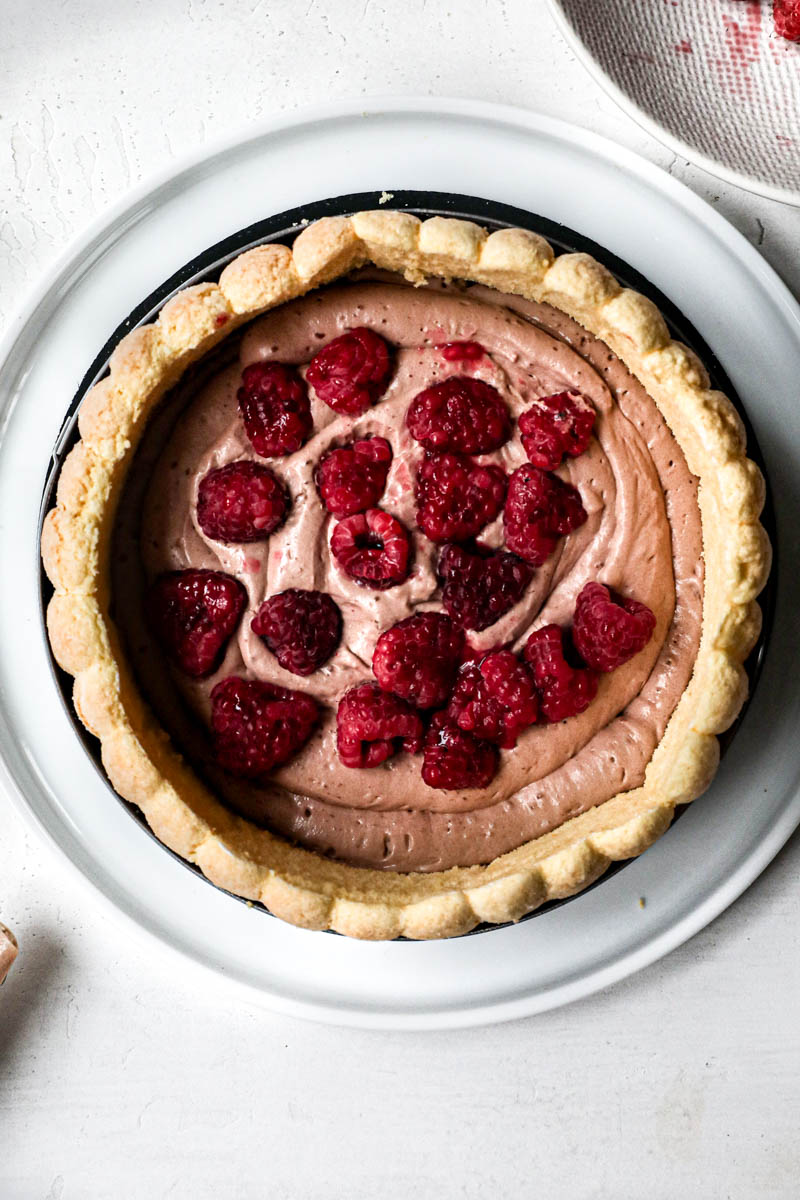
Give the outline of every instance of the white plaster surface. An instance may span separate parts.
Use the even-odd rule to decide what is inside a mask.
[[[800,838],[796,835],[760,880],[721,918],[665,960],[611,990],[560,1011],[506,1026],[443,1034],[366,1033],[303,1024],[203,992],[196,975],[126,939],[49,853],[28,837],[0,794],[0,916],[20,936],[21,956],[0,994],[0,1200],[161,1200],[168,1197],[275,1200],[434,1196],[444,1199],[546,1195],[549,1200],[634,1200],[790,1198],[800,1196]],[[577,122],[628,145],[686,182],[731,219],[800,294],[800,211],[745,194],[676,159],[620,112],[573,59],[538,0],[91,0],[0,0],[0,319],[6,320],[26,290],[72,236],[134,183],[254,117],[352,95],[415,94],[466,96],[527,106]],[[4,563],[3,586],[14,576]]]

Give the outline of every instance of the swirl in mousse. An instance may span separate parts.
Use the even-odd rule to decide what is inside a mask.
[[[643,781],[645,769],[691,676],[700,640],[703,599],[702,539],[696,480],[654,401],[606,345],[556,309],[478,286],[413,286],[373,271],[321,289],[253,321],[238,339],[188,373],[148,428],[122,495],[114,537],[114,611],[141,686],[175,743],[232,810],[304,847],[356,866],[411,872],[484,864]],[[192,662],[163,650],[200,593],[223,614],[224,630],[195,643]],[[256,727],[255,703],[272,706],[282,732],[273,767],[230,739]],[[158,589],[168,597],[154,621],[152,595]],[[416,653],[420,661],[407,671],[397,655]]]

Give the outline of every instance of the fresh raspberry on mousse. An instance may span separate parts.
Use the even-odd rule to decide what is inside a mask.
[[[507,441],[512,429],[510,413],[498,390],[481,380],[465,376],[453,376],[428,388],[417,395],[409,407],[406,417],[407,427],[412,436],[428,450],[473,454],[487,453],[497,449]]]
[[[447,702],[454,682],[463,645],[463,634],[447,615],[437,612],[423,612],[406,618],[381,634],[376,643],[372,664],[375,677],[384,690],[393,692],[417,707],[424,709],[440,706]]]
[[[447,711],[461,729],[506,749],[515,747],[520,732],[537,721],[538,714],[538,698],[532,675],[527,665],[520,661],[509,649],[487,654],[479,663],[467,665],[460,673]]]
[[[337,745],[339,756],[345,766],[353,768],[368,768],[377,766],[401,750],[416,754],[422,747],[424,728],[422,718],[413,707],[396,695],[384,691],[375,683],[364,683],[349,690],[340,700],[337,713]]]
[[[387,342],[370,328],[359,327],[337,337],[325,345],[312,359],[307,369],[306,378],[318,397],[336,412],[353,416],[361,415],[378,399],[385,389],[392,369],[390,348]]]
[[[352,445],[336,448],[327,453],[319,463],[316,474],[316,482],[320,496],[327,511],[337,517],[347,517],[376,506],[384,491],[392,458],[391,444],[383,437],[373,437],[356,441]]]
[[[533,575],[533,568],[514,554],[502,551],[493,551],[476,543],[471,546],[462,546],[451,543],[444,546],[439,559],[438,573],[442,583],[442,603],[445,610],[455,621],[470,630],[480,631],[495,623],[521,599]]]
[[[398,519],[381,509],[373,508],[341,520],[335,527],[331,536],[331,552],[343,571],[361,585],[377,590],[385,590],[403,582],[409,574],[410,542],[408,531]]]
[[[251,628],[264,642],[285,670],[301,676],[312,674],[328,660],[339,645],[342,631],[342,615],[335,601],[325,593],[300,589],[289,589],[270,597],[263,603],[251,623]]]
[[[290,504],[286,490],[270,469],[262,464],[245,460],[230,463],[207,473],[199,483],[197,503],[197,520],[204,534],[211,539],[228,543],[247,543],[265,540],[283,522]]]
[[[540,712],[547,722],[559,722],[584,711],[595,697],[598,686],[598,678],[595,672],[588,668],[572,666],[568,661],[565,652],[564,633],[559,625],[550,624],[534,632],[528,639],[523,650],[523,657],[530,667],[539,696]]]
[[[560,466],[565,454],[576,458],[588,448],[595,421],[595,411],[590,402],[574,389],[550,396],[538,398],[530,409],[520,415],[518,422],[523,447],[532,465],[547,471],[554,471]]]
[[[164,650],[185,673],[195,678],[207,677],[221,664],[228,643],[236,628],[247,603],[247,594],[242,584],[233,577],[218,571],[188,569],[162,574],[152,584],[147,595],[146,605],[148,620]]]
[[[600,672],[611,671],[624,664],[643,649],[652,636],[656,622],[654,613],[641,602],[612,593],[608,587],[596,582],[585,585],[577,599],[573,620],[572,634],[575,647],[588,666]]]
[[[445,713],[435,713],[426,737],[423,750],[422,779],[430,787],[442,790],[456,790],[487,787],[497,772],[499,756],[496,746],[461,729],[453,719]]]
[[[463,454],[428,452],[419,468],[415,488],[415,496],[417,503],[417,524],[430,540],[436,542],[461,542],[472,538],[499,515],[506,494],[507,478],[502,468],[494,464],[482,466]]]
[[[240,411],[247,435],[256,452],[263,457],[288,455],[298,450],[306,440],[312,429],[312,420],[306,385],[293,366],[275,362],[258,362],[245,367],[242,376],[242,384],[237,394]]]
[[[577,488],[555,476],[527,463],[519,467],[510,478],[504,514],[506,544],[508,548],[534,566],[541,565],[554,551],[560,537],[572,532],[588,519]]]
[[[218,683],[211,692],[212,713],[211,718],[215,757],[220,766],[234,774],[246,778],[259,779],[294,756],[308,741],[318,720],[319,708],[313,697],[303,692],[291,690],[258,680],[246,680],[233,676]]]

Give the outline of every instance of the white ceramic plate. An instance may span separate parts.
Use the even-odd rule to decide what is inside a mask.
[[[679,945],[731,903],[771,859],[800,820],[798,728],[800,691],[781,665],[798,661],[800,633],[789,588],[780,588],[772,644],[756,699],[713,786],[651,850],[591,892],[517,927],[447,942],[370,944],[295,929],[235,901],[193,875],[143,832],[111,794],[86,755],[60,702],[39,625],[37,521],[43,480],[67,404],[88,365],[121,319],[180,266],[218,240],[273,212],[352,191],[403,188],[481,195],[559,220],[593,238],[640,270],[684,311],[717,353],[750,412],[779,498],[783,579],[796,579],[800,422],[795,383],[800,376],[800,310],[778,278],[746,241],[712,210],[664,173],[595,135],[530,114],[469,101],[396,100],[295,115],[265,126],[141,190],[91,228],[43,281],[10,332],[0,359],[0,559],[15,582],[0,589],[0,741],[8,790],[29,822],[62,852],[114,909],[188,959],[284,1013],[371,1027],[440,1028],[510,1019],[563,1004],[620,979]]]
[[[776,35],[770,0],[549,0],[554,18],[578,57],[602,87],[637,121],[676,152],[723,179],[769,197],[800,205],[800,47]]]

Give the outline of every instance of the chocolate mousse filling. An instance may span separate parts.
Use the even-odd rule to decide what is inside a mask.
[[[432,871],[487,863],[617,794],[636,787],[692,674],[701,634],[703,586],[702,535],[695,479],[654,401],[606,345],[558,310],[480,287],[411,287],[399,279],[361,277],[314,292],[254,320],[237,342],[199,364],[171,394],[146,431],[125,486],[114,535],[113,610],[143,691],[175,742],[230,808],[300,845],[356,866],[408,871]],[[401,753],[375,769],[344,767],[336,751],[336,705],[346,690],[372,678],[371,658],[379,633],[416,612],[442,608],[436,566],[440,550],[415,528],[414,479],[424,452],[405,427],[405,414],[414,396],[433,383],[467,372],[497,388],[515,418],[541,396],[576,388],[591,400],[598,415],[589,449],[557,471],[578,489],[589,518],[538,569],[519,603],[469,641],[480,650],[506,644],[517,651],[533,631],[549,623],[569,624],[578,594],[587,582],[600,581],[646,604],[656,616],[655,633],[644,649],[619,669],[602,676],[597,697],[583,713],[558,724],[533,726],[522,733],[515,748],[501,751],[500,769],[487,789],[450,792],[429,788],[421,778],[419,757]],[[205,537],[196,520],[197,485],[209,471],[233,461],[257,458],[241,422],[236,398],[244,365],[272,360],[304,367],[328,340],[358,325],[372,328],[395,348],[394,372],[384,396],[360,418],[338,414],[311,394],[314,433],[296,453],[267,461],[292,498],[288,520],[264,542],[229,546]],[[394,455],[381,505],[412,530],[413,568],[405,582],[381,592],[363,587],[343,573],[328,549],[333,519],[321,504],[314,471],[327,450],[373,434],[390,441]],[[307,691],[322,704],[323,721],[303,750],[262,785],[235,778],[214,765],[208,735],[211,689],[232,674]],[[218,670],[207,679],[191,679],[167,663],[143,620],[143,596],[148,583],[163,572],[190,568],[221,570],[241,581],[249,595],[247,610]],[[250,626],[264,599],[291,587],[328,592],[343,613],[343,636],[338,650],[321,668],[302,680],[284,670]],[[478,458],[512,471],[527,460],[517,431],[501,449]],[[476,342],[485,352],[464,362],[443,355],[443,343]],[[501,518],[480,534],[482,543],[499,547],[504,542]]]

